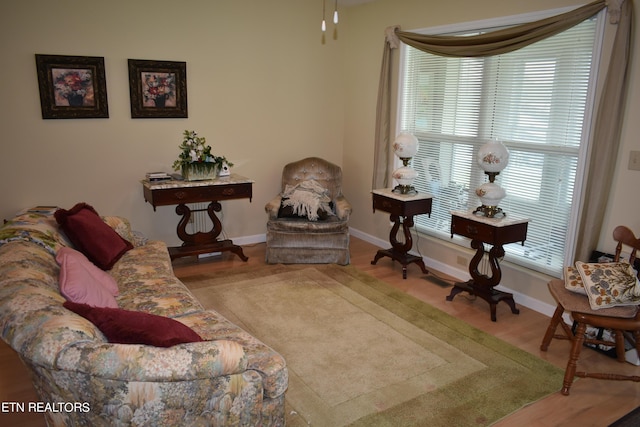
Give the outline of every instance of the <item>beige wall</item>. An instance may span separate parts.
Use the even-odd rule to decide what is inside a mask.
[[[204,135],[216,154],[224,155],[236,164],[232,171],[255,180],[253,201],[232,201],[223,203],[224,231],[228,236],[251,236],[265,233],[264,204],[279,191],[279,177],[283,164],[312,154],[342,163],[344,117],[338,42],[320,43],[320,14],[317,3],[295,0],[262,1],[160,0],[85,2],[73,0],[32,0],[21,2],[1,2],[0,19],[2,93],[7,102],[1,103],[2,136],[0,218],[10,218],[17,210],[36,204],[51,204],[68,207],[80,200],[92,204],[101,213],[120,214],[130,218],[134,227],[150,236],[174,243],[177,218],[173,207],[162,207],[155,211],[143,201],[140,180],[146,171],[171,170],[185,129],[193,129]],[[97,56],[104,56],[110,117],[106,119],[41,120],[34,53]],[[189,119],[130,119],[127,58],[187,62]]]
[[[223,206],[225,234],[256,241],[265,233],[264,205],[278,190],[280,170],[285,163],[309,155],[319,155],[344,166],[345,193],[355,206],[351,224],[355,233],[380,242],[388,238],[389,222],[385,213],[372,214],[370,197],[375,110],[384,28],[397,24],[408,30],[586,3],[574,0],[450,0],[445,2],[417,0],[381,0],[342,10],[337,41],[330,34],[323,45],[320,34],[321,0],[244,0],[126,1],[27,0],[20,2],[2,2],[0,9],[0,58],[0,82],[4,101],[1,105],[0,218],[8,218],[20,209],[37,204],[53,204],[68,207],[81,200],[94,205],[100,213],[128,216],[136,229],[170,244],[178,243],[174,232],[177,218],[172,207],[153,209],[143,201],[139,179],[149,170],[170,170],[184,129],[193,129],[205,136],[216,154],[224,155],[236,164],[233,171],[255,180],[253,201],[226,201]],[[105,57],[110,119],[41,120],[34,53]],[[130,119],[127,58],[187,61],[189,119]],[[629,150],[640,150],[638,120],[626,119],[615,183],[601,243],[602,250],[611,250],[610,229],[622,222],[640,231],[637,199],[632,197],[640,172],[626,170]],[[470,258],[470,250],[421,237],[419,250],[438,266],[449,265],[453,273],[465,274],[464,267],[456,264],[458,254]],[[525,296],[549,302],[544,277],[506,266],[503,283]],[[632,78],[627,117],[636,118],[640,110],[638,79]],[[633,75],[638,75],[638,58],[634,58]]]

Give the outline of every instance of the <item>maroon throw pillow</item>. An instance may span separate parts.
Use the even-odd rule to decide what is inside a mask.
[[[123,344],[141,344],[159,347],[170,347],[178,344],[204,341],[197,333],[187,326],[180,322],[170,318],[142,312],[124,310],[119,308],[95,307],[84,304],[67,301],[62,306],[91,321],[106,336],[109,342]]]
[[[77,249],[96,265],[105,271],[111,269],[124,253],[133,248],[132,244],[123,238],[119,234],[103,221],[93,207],[85,203],[79,203],[69,210],[58,209],[54,215],[59,225]]]

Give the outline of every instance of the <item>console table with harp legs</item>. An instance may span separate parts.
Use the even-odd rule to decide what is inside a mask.
[[[421,214],[430,214],[432,207],[432,195],[425,193],[420,193],[412,195],[395,194],[391,188],[385,189],[372,190],[373,205],[373,212],[377,209],[390,213],[390,219],[393,223],[389,238],[392,247],[385,250],[379,250],[371,264],[376,264],[379,259],[386,256],[398,261],[402,264],[402,269],[403,279],[407,279],[407,265],[414,263],[420,267],[423,273],[427,274],[428,272],[422,258],[408,253],[411,250],[413,242],[410,229],[414,226],[413,216]],[[404,237],[404,242],[398,241],[397,236],[401,225]]]
[[[182,216],[177,227],[177,235],[183,242],[181,246],[169,247],[169,253],[172,260],[177,258],[202,254],[229,251],[237,255],[244,261],[248,260],[240,246],[236,245],[229,239],[219,240],[218,237],[222,231],[222,225],[216,213],[222,210],[220,201],[234,199],[252,198],[252,180],[233,173],[229,176],[219,177],[213,180],[191,181],[184,181],[174,180],[153,182],[146,180],[142,181],[145,201],[149,202],[155,210],[157,206],[176,205],[176,213]],[[188,233],[186,228],[190,221],[192,212],[206,211],[203,209],[192,209],[186,204],[210,202],[206,210],[213,224],[211,230],[204,232]]]
[[[489,218],[464,211],[453,211],[452,215],[451,228],[451,237],[455,234],[466,237],[471,239],[471,247],[477,251],[469,263],[469,272],[472,280],[462,283],[456,283],[446,301],[452,301],[455,296],[461,292],[467,292],[483,299],[490,304],[491,321],[496,321],[496,307],[499,302],[503,301],[508,304],[513,314],[519,314],[512,294],[494,289],[500,283],[502,274],[499,261],[505,254],[503,247],[504,244],[520,242],[524,245],[526,238],[529,219],[516,217]],[[485,254],[485,244],[493,245],[488,254],[488,261],[491,271],[491,276],[480,273],[478,267]]]

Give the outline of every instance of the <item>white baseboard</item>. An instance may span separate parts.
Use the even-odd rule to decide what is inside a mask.
[[[237,237],[232,238],[233,242],[238,245],[242,246],[243,245],[249,245],[266,242],[266,234],[259,234],[257,235]]]
[[[197,257],[200,258],[208,258],[212,257],[221,256],[222,252],[211,252],[213,253],[208,253],[198,254]]]
[[[249,245],[258,243],[262,243],[266,241],[266,237],[265,233],[260,235],[246,236],[240,237],[236,237],[232,239],[234,244],[242,246],[243,245]],[[213,252],[211,253],[198,254],[198,258],[208,258],[212,257],[221,256],[223,252]]]

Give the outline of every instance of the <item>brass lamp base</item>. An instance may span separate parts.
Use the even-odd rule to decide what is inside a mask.
[[[473,211],[474,215],[476,213],[480,213],[489,218],[493,218],[497,216],[504,217],[506,216],[506,213],[500,208],[496,206],[493,206],[481,205]]]
[[[418,193],[414,186],[408,185],[397,185],[392,191],[397,194],[410,195],[414,195],[418,194]]]

